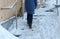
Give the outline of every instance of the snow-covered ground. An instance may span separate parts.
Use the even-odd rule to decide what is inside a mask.
[[[9,27],[9,32],[14,33],[12,34],[17,34],[21,35],[17,38],[22,39],[60,39],[60,25],[59,27],[60,21],[60,16],[58,16],[57,15],[56,10],[55,8],[54,12],[46,12],[44,11],[51,9],[49,8],[53,8],[55,6],[53,5],[57,2],[54,0],[52,0],[48,1],[45,3],[49,5],[45,8],[40,8],[35,10],[35,13],[33,19],[32,29],[29,29],[28,25],[27,27],[27,22],[26,18],[27,14],[25,12],[23,19],[22,17],[18,17],[17,21],[18,20],[17,24],[18,24],[17,28],[18,27],[16,31],[16,20],[14,20],[14,21],[10,28]],[[58,14],[60,15],[60,13]],[[59,9],[60,11],[60,8]],[[53,7],[52,7],[52,6],[53,6]]]
[[[36,13],[35,12],[33,22],[32,29],[29,29],[27,25],[26,18],[26,14],[27,16],[26,12],[24,15],[24,19],[23,19],[19,17],[18,20],[18,26],[17,33],[19,31],[20,37],[18,38],[23,39],[58,39],[58,34],[60,37],[60,33],[56,31],[59,31],[58,27],[59,28],[60,28],[59,25],[58,21],[58,17],[56,13],[52,12],[45,12],[45,9],[41,8],[35,11]],[[11,26],[15,26],[16,21],[12,22],[15,23]],[[12,32],[17,29],[13,28],[15,29],[10,32]],[[16,35],[16,32],[14,32],[15,33]],[[37,13],[38,13],[38,14],[37,15]],[[32,32],[32,30],[33,30],[33,31]]]
[[[11,32],[11,33],[15,34],[19,33],[20,37],[19,35],[19,39],[60,39],[60,32],[59,34],[60,30],[59,32],[60,29],[58,21],[59,20],[57,14],[58,13],[52,12],[46,12],[44,11],[48,9],[46,8],[38,8],[40,9],[36,9],[34,16],[33,22],[32,29],[29,29],[29,26],[28,28],[26,18],[27,14],[25,12],[24,17],[23,19],[19,17],[18,20],[18,27],[17,31],[13,31],[16,30],[16,26],[15,23],[16,25],[16,20],[14,21],[12,26],[15,26]]]

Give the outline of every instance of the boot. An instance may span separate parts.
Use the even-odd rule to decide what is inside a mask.
[[[27,14],[27,23],[30,29],[32,28],[32,26],[33,14]]]
[[[31,24],[28,25],[30,29],[32,28]]]

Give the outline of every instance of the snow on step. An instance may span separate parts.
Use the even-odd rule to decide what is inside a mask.
[[[55,39],[56,35],[56,31],[57,33],[56,29],[58,28],[58,23],[57,22],[53,17],[49,16],[43,16],[39,17],[36,17],[38,18],[33,20],[33,24],[32,27],[33,31],[29,29],[28,28],[26,20],[21,18],[18,18],[18,29],[20,36],[19,38],[22,39],[29,39],[27,38],[32,39],[38,39],[36,38],[40,39]],[[16,21],[12,22],[15,24],[12,25],[16,26],[15,23]],[[14,30],[16,27],[12,30],[14,31]],[[25,15],[25,17],[26,17],[26,16]],[[36,36],[37,36],[38,37],[36,37]]]
[[[56,38],[56,34],[58,26],[58,24],[56,20],[50,17],[43,17],[40,21],[40,27],[42,34],[44,38],[45,39],[55,39]]]
[[[21,18],[18,18],[18,31],[19,31],[20,37],[19,37],[20,39],[55,39],[57,36],[56,32],[57,32],[57,29],[58,29],[58,23],[57,20],[54,18],[55,16],[54,14],[53,15],[51,13],[49,13],[51,16],[48,15],[45,15],[45,16],[39,16],[38,14],[37,16],[34,16],[36,19],[33,19],[33,25],[32,25],[32,30],[29,29],[27,25],[27,22],[26,22],[26,14],[24,15],[24,19]],[[17,26],[15,24],[16,23],[16,20],[13,23],[14,26]],[[11,31],[15,33],[14,31],[16,27],[14,27],[14,29]],[[52,17],[52,16],[54,16]],[[32,30],[34,30],[32,31]],[[43,12],[42,12],[43,13]],[[36,14],[37,14],[37,13]],[[42,15],[43,15],[43,14]]]
[[[59,32],[56,31],[59,31],[58,26],[60,28],[58,23],[56,13],[54,12],[45,12],[45,10],[51,9],[49,8],[39,8],[41,9],[36,9],[34,16],[33,22],[32,29],[30,29],[28,28],[26,19],[27,15],[25,12],[24,17],[24,19],[20,18],[18,18],[18,29],[20,36],[19,38],[22,39],[58,39],[60,35],[57,34],[59,33],[60,34]],[[16,23],[16,19],[13,23],[12,27],[14,25],[15,26],[16,26],[15,23]],[[14,31],[16,27],[14,27],[15,28],[11,31],[15,33]],[[33,31],[32,32],[32,30],[33,30]]]
[[[13,35],[0,25],[0,39],[19,39]]]
[[[35,14],[34,15],[46,16],[53,16],[57,14],[55,9],[54,12],[46,12],[46,10],[52,9],[50,8],[40,8],[35,10]]]

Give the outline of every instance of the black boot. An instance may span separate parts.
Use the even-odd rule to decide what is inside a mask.
[[[32,28],[32,26],[33,14],[27,14],[27,23],[30,29]]]
[[[30,29],[32,28],[31,24],[28,25]]]

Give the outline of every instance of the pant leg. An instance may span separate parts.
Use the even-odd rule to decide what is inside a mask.
[[[37,7],[37,0],[34,0],[35,8]]]
[[[32,25],[33,18],[33,14],[27,14],[27,23]]]

